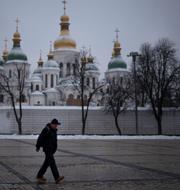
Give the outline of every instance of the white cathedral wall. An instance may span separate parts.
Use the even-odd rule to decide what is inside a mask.
[[[30,95],[30,105],[34,106],[35,105],[43,105],[41,106],[45,105],[45,96],[41,95]]]
[[[69,50],[57,50],[53,52],[54,56],[54,59],[58,64],[63,63],[63,77],[61,78],[65,78],[67,75],[67,64],[70,63],[71,65],[70,76],[71,75],[73,75],[73,70],[72,66],[73,68],[72,64],[75,64],[77,59],[78,62],[79,60],[79,52],[75,50],[71,50],[67,49]]]
[[[38,134],[46,124],[52,120],[52,118],[57,118],[62,124],[58,131],[59,134],[81,134],[81,107],[75,107],[67,106],[63,107],[51,106],[23,106],[23,124],[22,126],[24,134]],[[113,134],[117,134],[116,128],[114,124],[114,117],[110,114],[105,114],[102,107],[90,107],[87,123],[86,130],[86,134],[104,134],[108,135]],[[180,135],[180,109],[165,109],[163,117],[163,134],[175,135]],[[139,109],[139,130],[140,134],[157,134],[157,124],[155,120],[153,115],[152,110],[143,109]],[[0,129],[0,133],[4,134],[7,133],[18,133],[17,126],[12,109],[8,107],[0,107],[0,118],[1,122]],[[119,120],[120,127],[123,134],[135,134],[135,115],[133,110],[128,110],[120,115]]]

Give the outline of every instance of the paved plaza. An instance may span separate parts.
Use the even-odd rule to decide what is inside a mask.
[[[42,185],[37,184],[35,177],[38,170],[44,158],[42,152],[35,152],[35,146],[36,140],[12,140],[0,140],[0,190],[54,190],[58,189],[65,190],[180,190],[180,140],[58,140],[58,150],[55,156],[60,173],[65,176],[65,180],[60,184],[55,184],[50,170],[49,168],[46,174],[47,183]]]

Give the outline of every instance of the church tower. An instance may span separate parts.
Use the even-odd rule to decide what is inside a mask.
[[[79,53],[77,49],[76,48],[77,46],[75,41],[70,35],[70,28],[69,30],[70,22],[70,18],[66,13],[66,7],[67,1],[65,0],[63,1],[64,7],[64,14],[61,16],[60,21],[60,33],[58,37],[54,42],[54,50],[53,52],[54,56],[54,60],[58,63],[60,70],[59,75],[60,79],[64,79],[63,80],[66,78],[73,77],[75,73],[75,64],[78,64],[79,60]]]
[[[108,68],[106,72],[105,73],[105,77],[107,82],[110,83],[115,83],[115,82],[120,80],[123,81],[123,78],[127,75],[128,71],[126,62],[122,59],[121,52],[121,45],[119,41],[119,31],[118,29],[114,32],[116,32],[116,40],[114,40],[114,45],[112,53],[112,56],[110,62],[108,64]]]

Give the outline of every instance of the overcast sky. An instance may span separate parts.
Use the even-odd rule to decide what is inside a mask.
[[[110,59],[113,47],[113,41],[115,38],[115,30],[117,27],[120,31],[119,38],[122,48],[122,57],[129,63],[131,58],[127,58],[127,54],[131,51],[138,51],[141,44],[145,42],[149,42],[153,44],[160,38],[167,37],[174,41],[178,50],[178,57],[180,54],[180,0],[67,0],[67,13],[70,17],[71,26],[70,24],[71,35],[77,43],[78,48],[92,46],[92,53],[97,59],[101,73],[103,73],[107,68],[108,63]],[[46,56],[49,50],[49,41],[53,41],[58,37],[60,28],[59,24],[61,15],[63,15],[63,7],[62,0],[0,0],[0,51],[2,52],[4,48],[4,38],[8,37],[8,49],[12,49],[12,37],[16,27],[15,19],[19,16],[20,22],[19,30],[22,39],[21,46],[25,54],[27,54],[29,62],[32,64],[32,68],[34,68],[39,57],[40,48],[42,50],[43,60],[47,60]]]

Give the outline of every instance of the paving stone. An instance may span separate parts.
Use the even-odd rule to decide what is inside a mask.
[[[137,190],[180,190],[180,140],[92,140],[64,140],[58,141],[58,150],[55,155],[55,157],[60,174],[65,175],[65,180],[60,184],[56,185],[51,172],[49,168],[46,174],[47,184],[43,185],[37,184],[35,177],[44,159],[44,155],[41,151],[37,153],[35,150],[35,140],[0,140],[0,190],[53,190],[57,189],[66,190]]]

